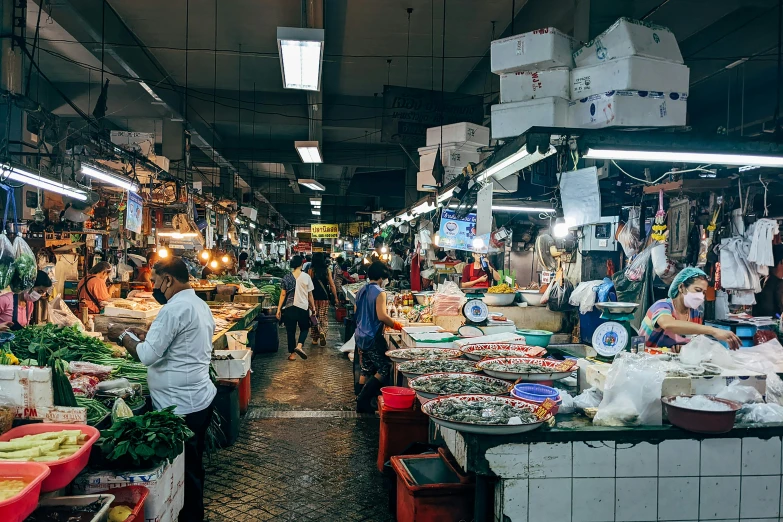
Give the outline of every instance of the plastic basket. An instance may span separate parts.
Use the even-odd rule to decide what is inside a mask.
[[[125,486],[108,490],[115,498],[111,506],[112,508],[119,505],[124,505],[132,509],[132,514],[123,522],[144,522],[144,504],[146,499],[149,494],[149,490],[143,486]]]
[[[0,502],[0,519],[4,522],[21,522],[31,514],[38,505],[42,482],[50,475],[51,471],[49,467],[42,463],[28,462],[0,462],[0,479],[18,478],[29,482],[27,486],[18,494],[11,498]]]
[[[41,424],[29,424],[15,428],[0,436],[0,441],[6,442],[16,438],[50,432],[58,432],[66,430],[79,430],[88,437],[87,441],[75,454],[57,461],[44,463],[52,472],[46,477],[41,486],[41,491],[45,493],[58,490],[68,485],[86,466],[89,460],[91,448],[100,436],[100,432],[95,428],[87,425],[71,424],[39,423]],[[23,463],[13,463],[18,465]]]
[[[559,399],[560,394],[557,389],[543,385],[531,383],[522,383],[514,386],[514,394],[517,398],[529,400],[537,402],[543,402],[545,399],[549,398],[555,401]]]

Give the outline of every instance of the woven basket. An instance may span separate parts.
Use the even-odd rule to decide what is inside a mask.
[[[15,415],[14,411],[10,408],[0,407],[0,435],[1,435],[9,431],[12,427],[12,425]]]

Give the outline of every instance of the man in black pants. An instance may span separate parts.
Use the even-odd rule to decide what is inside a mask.
[[[203,459],[207,431],[210,425],[216,389],[209,376],[213,335],[215,323],[208,305],[198,297],[190,286],[187,266],[180,258],[174,257],[155,263],[153,274],[153,297],[163,306],[147,332],[137,329],[110,328],[109,337],[115,339],[148,368],[148,384],[155,410],[175,406],[175,413],[184,416],[187,425],[194,434],[185,444],[184,506],[179,517],[180,522],[204,522],[203,494],[205,473]]]

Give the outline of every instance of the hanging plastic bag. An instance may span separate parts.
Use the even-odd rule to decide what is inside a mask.
[[[582,282],[574,289],[569,298],[569,302],[571,305],[578,306],[581,313],[587,313],[593,310],[597,297],[596,293],[597,287],[603,283],[602,279]]]
[[[555,281],[551,283],[547,304],[548,310],[559,312],[565,312],[573,310],[574,308],[569,302],[570,296],[572,295],[574,288],[572,283],[568,280],[563,278],[562,282]]]
[[[667,258],[666,253],[666,243],[659,243],[651,247],[651,256],[654,272],[665,284],[671,284],[678,272],[677,265],[675,262]]]
[[[14,260],[15,267],[14,272],[9,283],[11,290],[15,293],[19,293],[28,291],[33,288],[37,274],[37,265],[35,257],[31,249],[21,236],[17,236],[13,243]]]
[[[0,234],[0,290],[8,287],[15,272],[15,259],[13,246],[6,234]]]
[[[615,357],[605,385],[604,395],[593,422],[601,426],[621,426],[662,425],[661,389],[663,381],[667,375],[660,360],[646,354],[634,354],[622,352]]]
[[[635,256],[628,265],[625,270],[625,276],[632,281],[641,281],[644,277],[651,255],[653,247],[648,247]]]
[[[433,297],[433,304],[432,302],[433,313],[437,316],[459,316],[462,312],[462,308],[466,301],[465,295],[453,281],[447,281],[438,286],[438,290]]]
[[[603,398],[603,393],[597,388],[589,388],[573,398],[573,404],[576,409],[597,408],[600,404]]]
[[[641,246],[639,238],[640,207],[632,207],[629,212],[628,220],[624,223],[618,231],[616,238],[623,248],[626,257],[630,258],[639,252]]]

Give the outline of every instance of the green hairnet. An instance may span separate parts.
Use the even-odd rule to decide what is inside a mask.
[[[679,285],[694,277],[697,277],[707,279],[707,274],[701,269],[693,267],[686,267],[677,274],[674,279],[669,288],[668,295],[671,299],[676,298],[679,293]]]

